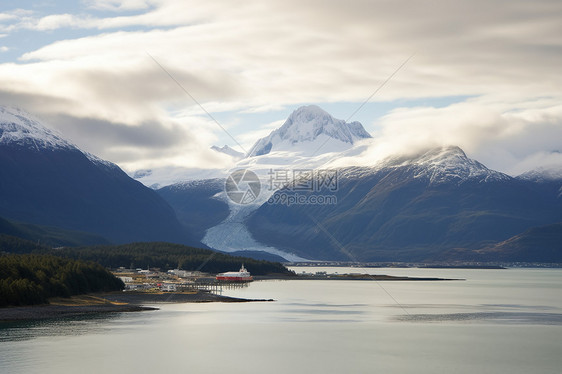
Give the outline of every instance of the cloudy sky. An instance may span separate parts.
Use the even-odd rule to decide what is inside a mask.
[[[394,151],[432,145],[460,145],[469,155],[490,167],[513,175],[538,166],[562,165],[562,5],[560,1],[437,0],[433,1],[321,0],[243,0],[192,1],[184,0],[85,0],[79,1],[23,0],[0,3],[0,105],[18,106],[32,113],[85,150],[119,164],[128,171],[170,165],[193,167],[222,167],[227,159],[209,150],[209,146],[227,144],[242,150],[177,84],[181,84],[245,149],[277,126],[299,105],[318,104],[337,118],[347,119],[391,74],[396,73],[355,116],[375,138],[374,148]]]

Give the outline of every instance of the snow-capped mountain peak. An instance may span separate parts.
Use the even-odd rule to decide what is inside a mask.
[[[433,185],[447,183],[462,184],[466,182],[486,183],[487,182],[508,181],[514,178],[502,173],[488,168],[476,160],[469,158],[459,146],[444,146],[424,150],[413,154],[403,154],[389,157],[379,162],[372,167],[349,167],[341,175],[358,179],[374,174],[395,171],[400,173],[399,179],[403,180],[410,179],[424,180]]]
[[[83,151],[73,144],[66,140],[57,132],[48,128],[32,115],[22,109],[10,107],[4,107],[0,106],[0,145],[5,146],[15,146],[24,148],[34,152],[37,152],[57,150],[74,151],[82,153],[85,157],[95,165],[114,170],[120,170],[116,164],[102,159],[88,152]]]
[[[211,149],[217,152],[225,154],[230,156],[236,159],[240,159],[244,157],[244,153],[236,151],[236,150],[227,145],[225,145],[222,147],[214,146],[214,144],[211,148]]]
[[[428,150],[415,157],[402,162],[395,162],[394,166],[409,166],[410,170],[414,173],[414,178],[425,178],[429,179],[430,183],[435,184],[454,181],[458,183],[462,183],[470,180],[475,181],[486,182],[494,180],[507,180],[512,179],[508,175],[489,169],[478,161],[469,158],[461,148],[457,146],[445,146]]]
[[[319,152],[324,153],[342,151],[351,147],[358,140],[372,137],[359,122],[348,123],[343,120],[336,119],[316,105],[302,106],[294,111],[280,128],[275,130],[268,136],[258,140],[249,152],[248,157],[264,155],[274,151],[290,151],[315,153]]]
[[[37,119],[28,113],[20,109],[8,107],[0,107],[0,144],[15,144],[37,150],[46,149],[74,149],[77,148],[56,132],[46,127]]]

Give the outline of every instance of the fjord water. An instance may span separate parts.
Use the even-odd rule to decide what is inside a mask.
[[[306,271],[351,272],[428,277],[462,278],[467,280],[439,282],[396,282],[300,280],[254,282],[247,288],[224,291],[226,295],[250,298],[274,298],[276,302],[189,304],[159,304],[160,311],[116,314],[84,318],[0,325],[0,373],[138,373],[161,372],[196,373],[360,373],[375,372],[398,373],[558,373],[562,367],[562,269],[463,270],[459,269],[395,269],[293,268],[298,272]]]

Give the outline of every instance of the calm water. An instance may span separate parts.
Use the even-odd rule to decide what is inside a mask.
[[[463,278],[467,281],[437,282],[302,281],[276,281],[254,282],[248,288],[226,291],[228,295],[252,298],[274,298],[277,302],[233,304],[161,304],[159,311],[0,326],[0,373],[222,373],[373,373],[562,373],[562,270],[533,270],[367,269],[375,274]],[[360,272],[356,269],[332,268],[329,272]],[[324,270],[295,268],[296,272]]]

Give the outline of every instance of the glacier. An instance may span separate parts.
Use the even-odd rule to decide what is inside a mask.
[[[202,242],[212,248],[223,251],[230,252],[245,250],[251,250],[262,251],[280,256],[290,261],[310,261],[294,254],[261,244],[254,239],[245,225],[246,218],[268,200],[277,189],[266,183],[271,173],[280,170],[314,170],[322,167],[342,153],[357,145],[362,140],[372,138],[359,122],[348,123],[342,120],[336,119],[317,106],[312,105],[301,107],[294,111],[280,128],[273,131],[268,136],[258,140],[244,158],[236,163],[229,173],[242,169],[249,169],[258,175],[262,185],[260,196],[253,203],[241,205],[232,202],[222,193],[215,197],[229,203],[230,215],[218,225],[208,229]]]

